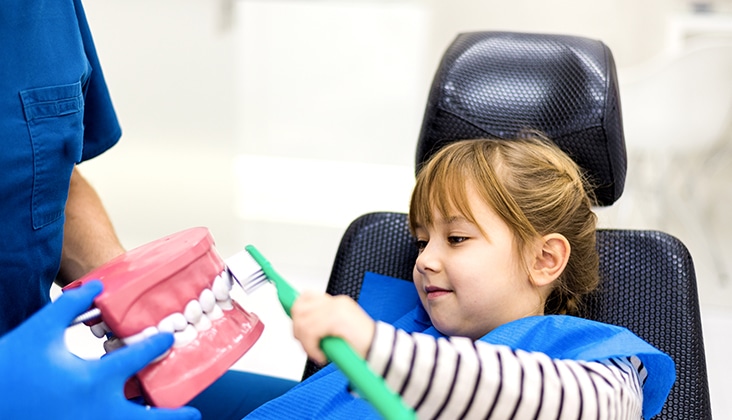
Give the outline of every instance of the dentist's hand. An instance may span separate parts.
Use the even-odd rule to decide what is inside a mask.
[[[127,379],[169,348],[174,341],[171,334],[160,334],[142,342],[122,348],[98,360],[85,360],[71,353],[65,345],[65,330],[74,318],[89,308],[93,300],[102,290],[102,282],[92,281],[79,288],[67,291],[53,303],[46,306],[18,327],[0,338],[0,418],[13,419],[17,418],[120,419],[200,419],[200,414],[195,408],[165,409],[148,407],[126,400],[123,388]]]

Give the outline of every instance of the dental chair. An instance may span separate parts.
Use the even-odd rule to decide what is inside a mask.
[[[615,65],[610,50],[601,42],[580,37],[499,32],[476,32],[459,35],[447,49],[433,81],[416,150],[417,169],[438,149],[455,140],[486,137],[511,138],[524,129],[542,130],[580,165],[596,187],[597,206],[610,206],[622,195],[626,172],[626,155]],[[626,327],[672,357],[676,364],[678,378],[658,419],[708,419],[711,414],[700,314],[693,261],[686,247],[676,238],[659,231],[600,229],[597,233],[597,245],[600,257],[601,287],[589,299],[584,317]],[[409,233],[406,214],[381,212],[364,215],[353,221],[342,238],[327,288],[329,294],[344,294],[358,299],[364,275],[367,271],[411,281],[417,250]],[[308,361],[304,376],[309,376],[319,368]]]

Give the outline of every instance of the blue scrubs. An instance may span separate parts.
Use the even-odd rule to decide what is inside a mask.
[[[48,302],[50,287],[58,272],[63,238],[64,210],[68,194],[70,176],[75,164],[94,157],[118,142],[121,132],[107,89],[80,0],[0,0],[0,170],[3,174],[0,178],[0,336],[16,326]]]

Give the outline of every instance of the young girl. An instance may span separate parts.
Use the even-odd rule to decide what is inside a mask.
[[[579,168],[560,149],[542,138],[514,140],[470,140],[450,144],[437,153],[419,173],[409,212],[410,227],[420,251],[412,274],[420,304],[393,324],[373,321],[350,297],[303,293],[292,308],[294,331],[310,358],[322,364],[326,361],[318,345],[323,336],[340,336],[350,343],[421,418],[573,418],[649,418],[659,412],[674,380],[674,366],[670,358],[624,329],[571,316],[579,313],[582,297],[598,285],[598,258],[595,248],[596,217]],[[345,380],[331,367],[327,367],[292,390],[253,413],[335,418],[376,416],[366,403],[349,393]]]

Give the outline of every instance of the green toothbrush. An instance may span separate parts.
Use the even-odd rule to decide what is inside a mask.
[[[320,346],[324,353],[345,375],[349,380],[355,391],[364,398],[387,420],[416,419],[415,412],[404,404],[400,396],[389,389],[382,377],[375,374],[369,367],[364,359],[360,357],[346,341],[339,337],[326,337],[321,340]],[[270,262],[252,245],[248,245],[244,248],[260,267],[263,274],[253,275],[245,282],[244,290],[248,292],[257,286],[258,281],[264,277],[276,286],[278,298],[285,312],[290,316],[290,310],[299,293],[275,271]]]

